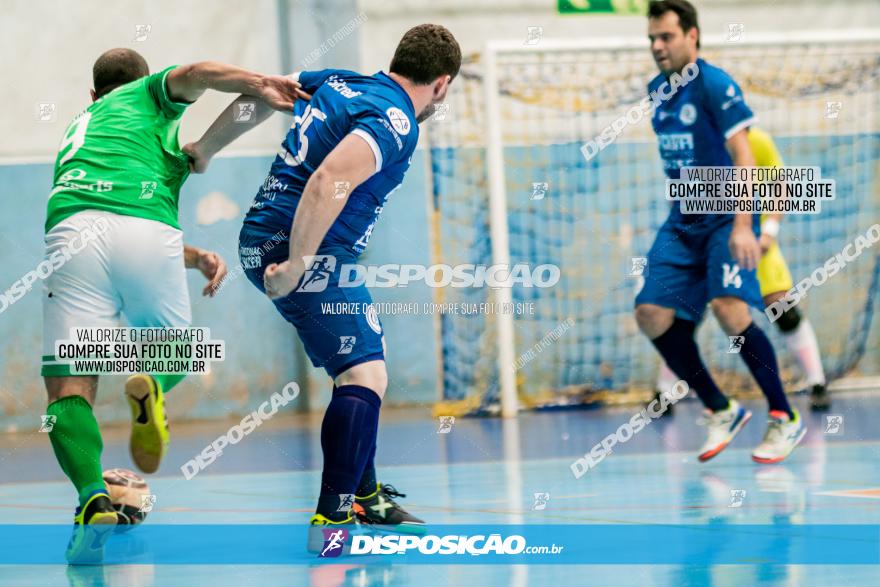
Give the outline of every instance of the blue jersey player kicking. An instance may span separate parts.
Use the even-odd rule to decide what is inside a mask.
[[[321,438],[324,460],[320,494],[309,532],[309,550],[321,550],[324,530],[359,521],[395,527],[395,531],[424,532],[424,522],[404,510],[391,498],[404,497],[391,486],[377,483],[374,461],[380,405],[387,386],[383,330],[365,285],[340,284],[340,266],[353,263],[365,249],[385,204],[404,178],[418,140],[418,124],[431,116],[461,67],[461,51],[453,35],[442,26],[426,24],[408,30],[397,47],[388,72],[371,75],[332,69],[294,74],[303,91],[312,95],[310,101],[297,101],[294,108],[294,121],[246,218],[240,236],[240,258],[249,280],[272,299],[279,313],[295,327],[313,364],[326,370],[334,382],[333,394],[323,421]],[[204,171],[210,157],[254,124],[232,124],[234,114],[248,98],[243,95],[219,118],[198,142],[184,147],[193,160],[194,171]],[[324,315],[320,308],[338,303],[367,310],[356,314]],[[256,123],[272,113],[257,102]],[[281,233],[290,246],[273,246]]]
[[[760,463],[777,463],[788,456],[806,432],[799,413],[789,405],[780,380],[774,349],[764,332],[752,321],[749,305],[763,309],[756,269],[761,253],[758,243],[759,215],[683,214],[677,202],[659,231],[649,253],[644,286],[636,298],[635,316],[642,332],[649,338],[674,373],[694,388],[707,410],[708,437],[700,452],[699,461],[707,461],[723,450],[746,423],[752,414],[720,391],[700,356],[693,333],[708,303],[731,342],[731,350],[737,350],[769,402],[769,425],[763,441],[752,453],[753,460]],[[755,120],[738,86],[726,72],[698,58],[699,32],[696,9],[686,0],[651,1],[648,10],[648,30],[652,54],[661,73],[649,83],[648,90],[664,97],[653,113],[652,121],[668,178],[678,179],[682,166],[755,166],[746,133]],[[679,76],[693,78],[673,92],[663,85]]]

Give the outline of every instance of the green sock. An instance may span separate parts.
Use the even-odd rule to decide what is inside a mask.
[[[150,374],[159,385],[160,389],[164,394],[168,392],[181,381],[186,377],[186,373],[181,373],[177,374]]]
[[[103,444],[98,423],[88,402],[82,396],[67,396],[53,402],[47,407],[47,414],[56,417],[53,427],[48,434],[56,457],[62,469],[73,483],[79,494],[80,506],[94,492],[105,488],[102,476],[101,459]]]

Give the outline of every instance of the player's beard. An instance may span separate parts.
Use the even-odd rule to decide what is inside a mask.
[[[418,114],[416,119],[418,124],[420,124],[429,118],[434,114],[434,104],[430,104]]]

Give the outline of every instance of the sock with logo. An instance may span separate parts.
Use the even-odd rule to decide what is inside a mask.
[[[667,366],[679,377],[687,382],[690,387],[694,389],[704,406],[713,412],[723,410],[729,407],[729,401],[716,385],[700,356],[694,337],[694,332],[697,325],[693,322],[676,317],[670,327],[661,335],[651,341],[666,362]]]
[[[788,414],[790,418],[794,419],[794,414],[787,400],[779,375],[775,353],[770,341],[762,330],[752,322],[739,336],[744,337],[740,355],[746,364],[767,399],[770,411],[780,411]]]
[[[348,508],[338,512],[343,505],[340,496],[355,494],[366,465],[375,448],[381,400],[377,394],[366,387],[354,385],[345,385],[335,389],[330,403],[327,408],[322,425],[321,439],[324,461],[320,495],[316,512],[336,522],[349,516]]]
[[[47,415],[55,417],[48,435],[58,463],[77,489],[81,506],[92,493],[98,490],[105,490],[102,474],[101,459],[103,444],[97,420],[94,416],[91,405],[82,396],[67,396],[50,403],[47,409]]]

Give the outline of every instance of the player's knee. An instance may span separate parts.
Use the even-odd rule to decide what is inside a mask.
[[[751,321],[751,317],[748,306],[743,300],[734,297],[726,296],[716,298],[710,301],[710,306],[712,311],[722,328],[727,334],[732,335],[738,334],[744,330],[748,326]]]
[[[640,329],[644,331],[649,326],[654,323],[656,314],[655,308],[647,305],[637,305],[634,312],[636,321]]]
[[[801,315],[795,306],[784,311],[775,322],[779,329],[784,333],[793,332],[799,326],[801,319]]]
[[[388,377],[386,367],[384,361],[369,361],[369,362],[358,364],[342,373],[335,378],[334,382],[337,387],[341,387],[345,385],[356,385],[367,388],[373,391],[381,398],[383,398],[388,384]]]
[[[674,318],[674,312],[661,307],[650,304],[638,304],[635,310],[635,319],[641,331],[652,339],[664,332],[671,324]]]

